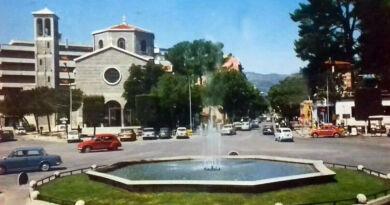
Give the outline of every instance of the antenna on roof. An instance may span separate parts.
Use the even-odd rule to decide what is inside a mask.
[[[126,22],[126,16],[124,14],[122,17],[122,24],[124,25],[128,24]]]

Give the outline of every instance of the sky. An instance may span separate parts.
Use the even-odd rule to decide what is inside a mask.
[[[33,40],[33,23],[32,12],[40,10],[46,7],[53,11],[59,18],[59,31],[62,35],[62,43],[67,39],[69,43],[92,45],[92,32],[110,27],[122,23],[122,17],[126,16],[127,23],[153,32],[155,36],[155,46],[163,48],[169,48],[182,41],[192,41],[198,39],[203,39],[224,43],[224,54],[231,53],[240,60],[246,72],[250,71],[264,74],[273,73],[289,74],[299,72],[299,69],[305,65],[296,55],[294,48],[294,40],[298,39],[298,25],[291,20],[289,14],[299,7],[299,3],[306,0],[173,0],[0,0],[0,44],[7,44],[11,40]]]

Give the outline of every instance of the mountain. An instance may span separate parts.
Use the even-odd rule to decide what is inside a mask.
[[[261,74],[253,72],[245,72],[245,74],[248,80],[258,88],[258,89],[266,94],[267,94],[269,90],[273,85],[277,84],[281,81],[285,79],[288,75],[284,74]]]

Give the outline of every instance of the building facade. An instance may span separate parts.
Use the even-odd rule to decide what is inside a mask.
[[[159,51],[167,50],[154,48],[154,34],[150,31],[126,24],[125,17],[122,23],[105,29],[92,32],[92,46],[75,44],[61,43],[61,35],[59,31],[59,19],[55,13],[46,8],[33,13],[34,41],[17,41],[13,40],[7,44],[0,45],[0,101],[17,91],[32,89],[40,86],[55,88],[62,86],[70,86],[81,89],[85,95],[104,95],[106,105],[105,126],[123,126],[128,125],[126,118],[130,114],[126,107],[126,101],[122,96],[124,90],[123,86],[125,81],[130,76],[129,69],[131,65],[145,65],[149,62],[162,64],[167,72],[172,72],[172,66]],[[71,115],[73,127],[78,125],[83,126],[82,107]],[[55,124],[54,117],[52,123]],[[44,119],[41,124],[45,124]]]

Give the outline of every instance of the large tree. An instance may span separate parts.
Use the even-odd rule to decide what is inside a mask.
[[[104,96],[97,96],[93,95],[91,96],[84,96],[83,99],[83,117],[84,123],[88,125],[89,126],[93,126],[94,130],[93,134],[95,137],[96,131],[96,126],[100,126],[98,125],[103,122],[104,112]]]
[[[182,127],[189,124],[189,86],[188,78],[184,76],[175,74],[176,75],[166,74],[160,78],[157,86],[153,89],[152,94],[158,97],[159,107],[159,114],[161,121],[162,125],[174,127],[179,123]],[[196,113],[200,113],[202,108],[202,87],[197,85],[191,85],[191,100],[192,104],[191,109],[194,117]]]
[[[282,81],[278,84],[271,87],[268,93],[268,99],[272,108],[277,112],[290,119],[295,116],[299,116],[300,104],[303,100],[308,99],[309,95],[306,80],[300,75],[293,75],[288,77]]]
[[[152,88],[156,86],[158,80],[164,73],[161,65],[157,65],[150,62],[145,66],[137,65],[132,64],[129,70],[130,74],[128,78],[124,84],[124,91],[123,96],[129,104],[131,109],[135,109],[135,96],[142,94],[149,94]]]
[[[295,10],[291,17],[292,21],[299,23],[299,38],[295,43],[295,49],[297,56],[303,60],[308,62],[307,66],[303,67],[301,71],[308,80],[309,87],[312,95],[319,90],[323,90],[326,84],[326,78],[329,77],[324,71],[324,62],[330,58],[333,60],[347,61],[355,64],[357,60],[356,56],[357,52],[357,40],[356,40],[358,25],[356,11],[353,0],[308,0],[308,3],[301,3],[299,8]]]
[[[213,72],[216,68],[220,66],[223,60],[223,43],[215,43],[201,39],[199,40],[195,40],[192,42],[185,41],[177,44],[168,50],[166,57],[173,65],[174,72],[178,74],[197,77],[197,78],[202,79],[201,77],[207,72]]]
[[[370,73],[377,74],[382,89],[390,90],[390,0],[358,0],[356,5],[357,11],[361,24],[361,35],[359,40],[361,44],[362,69],[364,73]]]
[[[238,120],[244,117],[250,116],[251,117],[255,117],[257,116],[266,110],[267,106],[264,99],[260,94],[260,93],[246,78],[242,73],[232,70],[221,70],[214,73],[211,81],[208,86],[206,95],[207,99],[207,104],[212,105],[220,105],[223,107],[223,111],[227,114],[230,119],[234,120]]]

